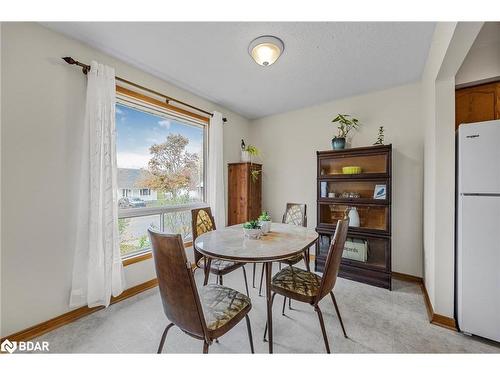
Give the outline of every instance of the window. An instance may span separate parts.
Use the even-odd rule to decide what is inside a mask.
[[[116,140],[118,173],[119,217],[120,246],[122,257],[128,257],[151,250],[147,230],[151,226],[160,230],[172,233],[180,233],[186,242],[191,239],[191,221],[190,210],[203,204],[205,198],[204,183],[205,175],[204,171],[206,148],[206,126],[193,120],[176,117],[162,109],[150,106],[145,103],[118,98],[116,108]]]

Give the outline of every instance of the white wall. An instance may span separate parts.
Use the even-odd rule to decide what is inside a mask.
[[[33,23],[8,23],[3,25],[1,38],[2,112],[1,166],[2,170],[1,202],[2,206],[2,247],[1,282],[2,304],[1,317],[2,329],[0,333],[2,337],[67,312],[71,280],[75,228],[77,223],[75,199],[79,171],[80,139],[85,98],[85,77],[78,68],[66,64],[60,57],[71,56],[87,63],[94,59],[115,67],[117,75],[211,111],[218,110],[230,120],[224,127],[224,158],[226,162],[239,161],[239,143],[241,138],[249,138],[248,122],[245,118],[167,83],[74,40]],[[155,277],[151,260],[126,267],[127,288]]]
[[[495,77],[500,78],[500,22],[490,22],[485,23],[457,73],[455,79],[456,85],[489,79]]]
[[[455,262],[454,247],[455,172],[455,76],[480,30],[482,26],[482,22],[469,22],[465,23],[438,23],[433,38],[422,81],[424,103],[423,112],[425,131],[425,144],[424,221],[424,273],[425,284],[435,313],[450,317],[454,316],[454,268]]]
[[[349,113],[355,115],[363,124],[359,132],[352,134],[351,147],[372,145],[375,141],[379,125],[385,128],[385,143],[393,143],[393,157],[392,266],[394,271],[419,276],[423,274],[422,245],[423,163],[424,133],[421,116],[421,84],[413,84],[327,103],[252,121],[251,142],[262,150],[263,173],[263,207],[271,212],[272,219],[280,221],[286,202],[305,202],[308,207],[308,227],[315,228],[316,221],[316,150],[331,150],[331,138],[337,132],[331,121],[337,113]]]

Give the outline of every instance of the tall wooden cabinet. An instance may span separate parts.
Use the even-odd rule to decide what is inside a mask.
[[[315,269],[319,272],[323,271],[329,247],[337,222],[343,215],[347,207],[356,212],[351,219],[347,239],[340,266],[339,276],[381,287],[391,289],[391,183],[392,145],[387,145],[317,152],[317,231],[320,237],[316,248]],[[350,174],[346,167],[357,167],[356,174]]]
[[[262,165],[254,163],[228,163],[228,225],[240,224],[250,220],[254,220],[258,218],[261,213],[262,207],[261,203],[262,197]],[[252,177],[252,171],[258,171],[256,178]]]

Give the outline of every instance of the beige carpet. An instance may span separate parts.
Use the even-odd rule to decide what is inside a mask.
[[[339,278],[334,290],[349,338],[344,338],[331,301],[326,297],[320,305],[323,312],[332,353],[474,353],[489,352],[500,353],[500,345],[484,340],[468,336],[429,324],[422,294],[417,284],[393,280],[393,291],[386,290]],[[38,341],[49,341],[51,353],[155,353],[163,330],[168,323],[163,313],[158,288],[148,291],[88,316],[36,339]],[[276,296],[273,312],[274,336],[274,353],[324,353],[325,349],[317,316],[312,307],[306,304],[294,301],[292,310],[286,309],[286,316],[281,316],[282,297]],[[245,321],[243,321],[209,348],[210,353],[250,353]],[[265,297],[259,297],[257,289],[252,289],[250,285],[253,307],[250,313],[256,353],[267,353],[268,347],[262,338],[266,317]],[[164,353],[202,353],[202,342],[188,336],[175,327],[169,331]],[[224,284],[244,292],[242,272],[238,270],[224,278]],[[248,265],[246,270],[251,284],[252,266]],[[196,272],[197,283],[202,284],[202,272]],[[260,264],[257,268],[257,285],[260,274]]]

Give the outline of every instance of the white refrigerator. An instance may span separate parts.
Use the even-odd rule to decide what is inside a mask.
[[[456,253],[457,269],[456,287],[457,315],[459,327],[462,332],[479,336],[500,342],[500,120],[460,125],[458,131],[458,171]]]

